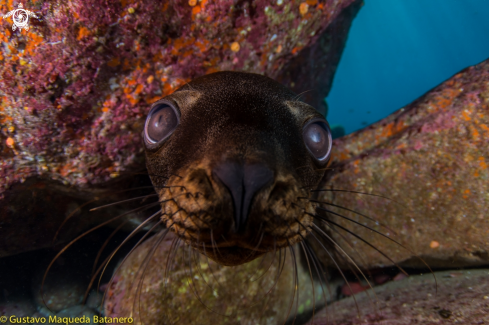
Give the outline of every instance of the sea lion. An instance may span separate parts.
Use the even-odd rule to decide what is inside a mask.
[[[202,320],[203,315],[185,294],[191,292],[206,309],[224,317],[239,318],[239,307],[256,299],[260,315],[272,315],[270,319],[285,321],[291,314],[293,323],[299,313],[299,292],[306,282],[311,282],[312,292],[307,297],[310,304],[304,315],[310,317],[328,298],[335,299],[328,287],[328,262],[335,264],[349,291],[354,292],[342,268],[347,266],[359,282],[362,278],[372,287],[364,272],[349,254],[330,237],[327,225],[334,224],[326,213],[325,205],[337,205],[319,200],[316,196],[323,188],[332,147],[331,131],[325,118],[312,107],[298,100],[296,95],[276,81],[261,75],[238,72],[219,72],[195,79],[151,106],[142,132],[148,172],[158,197],[159,211],[145,221],[157,220],[167,228],[135,249],[134,254],[124,259],[108,285],[107,296],[111,297],[104,307],[106,315],[113,317],[131,316],[170,323],[171,319]],[[263,272],[271,282],[277,282],[286,266],[290,277],[278,291],[287,292],[273,299],[283,310],[272,312],[261,298],[245,296],[246,290],[252,283],[253,274],[261,273],[260,267],[274,264],[273,273]],[[212,275],[200,274],[202,255],[225,267],[221,270],[207,261],[204,268]],[[248,278],[232,268],[238,266],[256,268]],[[309,280],[299,281],[299,263],[307,269]],[[293,264],[285,266],[286,253],[277,259],[275,252],[289,252]],[[171,242],[160,245],[170,230],[178,237]],[[322,250],[330,261],[320,259],[314,250]],[[254,264],[253,260],[263,255],[266,264]],[[225,272],[238,274],[236,278],[230,281]],[[203,254],[195,257],[192,248]],[[266,297],[269,291],[255,293]],[[366,219],[375,220],[363,214],[358,214]],[[321,285],[315,293],[315,282]],[[396,240],[386,238],[402,247]],[[151,275],[145,280],[146,270]]]
[[[311,230],[316,203],[301,199],[310,196],[310,190],[315,188],[324,176],[324,168],[329,160],[332,144],[331,130],[325,118],[312,107],[298,100],[295,94],[279,83],[265,76],[249,73],[227,71],[210,74],[193,80],[170,95],[153,103],[146,120],[143,133],[148,172],[161,202],[161,219],[168,229],[174,232],[188,244],[222,265],[232,266],[248,262],[267,252],[292,245],[302,240]]]

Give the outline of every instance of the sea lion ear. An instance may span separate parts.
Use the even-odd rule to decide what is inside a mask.
[[[201,92],[194,90],[177,90],[172,94],[167,97],[176,102],[182,114],[185,114],[185,112],[193,107],[201,96]]]
[[[300,123],[305,120],[319,115],[316,109],[313,107],[303,102],[298,101],[294,100],[286,100],[284,103],[287,107],[292,115],[296,118],[296,120]]]

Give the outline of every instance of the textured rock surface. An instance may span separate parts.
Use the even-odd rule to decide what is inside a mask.
[[[11,315],[15,315],[19,317],[24,317],[33,315],[37,311],[34,305],[28,298],[22,297],[24,298],[14,299],[14,302],[3,302],[5,301],[0,302],[0,316],[5,316],[10,317]],[[7,324],[11,324],[9,321]]]
[[[32,287],[31,285],[32,295],[38,307],[46,307],[53,312],[59,312],[68,308],[78,305],[82,303],[84,294],[88,284],[87,275],[90,269],[91,264],[81,262],[82,258],[77,258],[73,255],[68,258],[63,256],[56,260],[48,273],[41,291],[41,286],[43,277],[52,258],[48,258],[43,262],[39,264],[36,273],[32,278]]]
[[[283,72],[285,66],[304,49],[316,42],[323,32],[353,0],[262,1],[193,1],[107,0],[73,1],[29,2],[24,6],[40,15],[41,20],[31,19],[31,30],[12,33],[9,19],[3,19],[1,39],[5,44],[0,49],[0,120],[2,124],[0,135],[0,191],[31,176],[40,176],[58,180],[66,184],[88,187],[105,182],[124,171],[143,165],[140,133],[149,104],[173,91],[194,77],[220,70],[239,70],[260,73],[276,78]],[[328,85],[335,68],[345,39],[327,43],[323,38],[321,51],[331,49],[340,53],[332,53],[327,68]],[[13,9],[13,1],[1,0],[0,6],[3,13]],[[351,10],[351,15],[337,24],[347,30],[355,10]]]
[[[386,324],[393,325],[428,324],[486,324],[489,320],[489,269],[481,269],[459,272],[447,271],[435,273],[438,283],[438,289],[436,293],[434,280],[432,274],[427,274],[420,276],[413,276],[400,281],[391,282],[375,288],[377,301],[371,291],[369,296],[364,292],[355,296],[360,310],[360,318],[353,297],[335,303],[323,310],[308,324],[323,325],[329,324],[346,325]]]
[[[155,252],[148,266],[144,268],[144,261],[157,241],[157,236],[142,244],[125,262],[115,277],[115,281],[107,293],[105,308],[106,316],[115,317],[127,317],[131,314],[135,319],[135,323],[155,324],[163,322],[173,323],[177,319],[183,324],[194,324],[197,319],[199,324],[283,324],[288,316],[294,316],[296,309],[299,315],[312,308],[314,301],[309,273],[301,265],[298,269],[299,304],[291,303],[294,292],[294,269],[290,252],[288,252],[284,267],[278,281],[276,279],[279,268],[279,253],[273,260],[273,254],[266,255],[264,259],[260,258],[238,267],[222,267],[207,259],[199,253],[193,252],[190,268],[188,245],[181,246],[175,254],[171,253],[174,235],[170,232]],[[320,285],[315,283],[316,306],[321,305],[322,293]],[[166,278],[166,267],[169,255],[174,261],[174,266],[169,273],[170,277]],[[144,270],[144,282],[139,281]],[[325,296],[329,295],[326,289]]]
[[[0,200],[0,225],[3,234],[0,238],[0,257],[47,247],[51,247],[55,244],[62,244],[72,239],[83,230],[127,212],[136,206],[128,205],[118,205],[111,208],[89,212],[90,208],[96,207],[104,204],[116,202],[125,198],[151,193],[151,188],[139,191],[108,191],[104,189],[93,190],[89,193],[78,192],[76,188],[70,188],[58,183],[47,180],[40,180],[30,179],[23,183],[14,185],[5,193],[4,200]],[[119,220],[115,220],[111,225],[117,225],[119,221],[130,220],[136,223],[148,214],[136,212],[128,213]],[[136,186],[140,183],[131,181],[117,184],[120,188],[128,188]]]
[[[329,209],[395,238],[411,248],[414,253],[422,257],[433,267],[454,267],[462,265],[483,265],[489,262],[489,165],[489,147],[486,142],[489,137],[489,60],[462,71],[414,102],[381,121],[353,134],[336,140],[334,144],[332,172],[324,187],[360,191],[382,195],[393,200],[345,192],[322,192],[321,199],[369,215],[378,222],[386,224],[388,228],[348,211],[325,205]],[[395,261],[411,265],[421,265],[412,253],[360,226],[332,214],[329,219],[349,229],[381,250]],[[353,247],[362,256],[367,268],[393,264],[373,249],[334,225],[337,231],[325,227],[336,241],[354,257]],[[346,244],[342,236],[352,243],[352,247]]]

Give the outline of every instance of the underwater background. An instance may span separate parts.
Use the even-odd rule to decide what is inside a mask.
[[[335,301],[307,324],[364,324],[359,315],[372,322],[404,324],[440,323],[477,324],[489,322],[489,148],[486,143],[489,136],[489,0],[383,0],[221,0],[152,1],[148,0],[21,1],[25,8],[35,11],[40,19],[31,18],[29,30],[12,31],[12,17],[0,21],[0,127],[0,258],[4,268],[0,269],[0,323],[3,316],[74,317],[78,315],[119,317],[135,311],[137,301],[154,324],[176,312],[182,324],[230,324],[227,317],[246,317],[239,324],[282,324],[291,311],[287,299],[296,287],[290,277],[298,278],[297,324],[305,324],[311,317],[311,306]],[[132,254],[128,253],[146,233],[137,234],[126,243],[127,236],[154,212],[137,210],[156,199],[145,164],[140,135],[151,104],[198,76],[224,70],[237,70],[268,75],[302,95],[301,100],[323,112],[322,101],[328,92],[329,124],[344,126],[350,134],[335,140],[325,191],[319,197],[331,212],[327,220],[338,225],[328,244],[336,240],[348,252],[338,255],[347,274],[344,279],[323,247],[317,248],[319,258],[332,272],[327,291],[312,280],[306,263],[286,269],[270,306],[251,301],[255,309],[235,308],[242,295],[234,289],[247,289],[248,285],[224,286],[219,294],[207,283],[197,288],[208,290],[205,301],[216,298],[216,305],[230,313],[220,318],[203,307],[190,286],[191,270],[182,254],[172,253],[172,241],[160,245],[150,264],[143,261],[152,247],[148,240]],[[368,272],[379,298],[381,314],[372,306],[365,281],[351,270],[345,255],[361,255],[360,266]],[[222,269],[234,278],[219,275],[218,269],[207,262],[203,266],[224,283],[243,283],[251,279],[248,263],[239,271]],[[264,298],[256,289],[269,289],[266,275],[249,287],[252,294]],[[102,269],[113,250],[125,243],[109,265],[100,281],[93,273]],[[0,13],[15,11],[20,0],[0,0]],[[177,261],[171,275],[174,286],[166,289],[168,256]],[[402,249],[388,238],[392,229],[411,250]],[[126,256],[130,256],[114,282],[110,282],[114,269]],[[146,279],[134,287],[132,275],[144,270]],[[94,230],[65,250],[66,245],[89,228]],[[422,256],[435,274],[412,256]],[[391,266],[400,262],[410,276]],[[114,223],[94,229],[122,216]]]
[[[352,24],[341,60],[335,75],[332,88],[327,99],[329,107],[327,119],[331,125],[343,125],[347,135],[385,117],[411,102],[464,68],[478,63],[489,57],[489,1],[477,0],[460,1],[456,0],[420,0],[398,1],[370,0],[365,2]]]

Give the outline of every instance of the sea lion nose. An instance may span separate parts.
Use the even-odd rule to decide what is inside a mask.
[[[218,179],[224,184],[231,194],[233,202],[234,210],[235,232],[240,232],[244,227],[248,218],[252,199],[259,190],[273,179],[273,171],[261,164],[241,164],[231,161],[226,161],[218,165],[213,170],[213,176]]]

